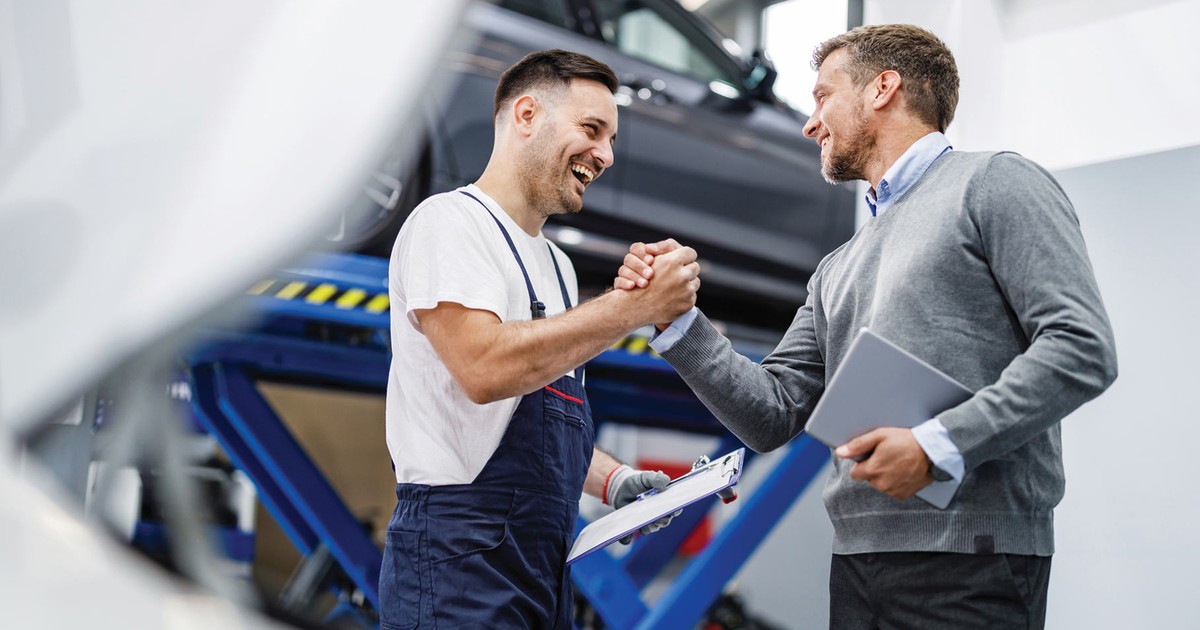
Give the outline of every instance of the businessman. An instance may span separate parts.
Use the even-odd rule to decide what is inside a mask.
[[[866,180],[872,216],[851,239],[822,260],[808,282],[808,296],[778,347],[758,365],[739,355],[698,310],[676,319],[652,345],[671,363],[715,415],[751,447],[765,452],[797,437],[860,327],[868,327],[973,389],[974,397],[913,428],[876,429],[838,448],[823,497],[834,528],[830,581],[830,628],[1042,628],[1053,548],[1053,510],[1065,492],[1059,420],[1106,389],[1116,377],[1114,340],[1073,207],[1054,179],[1038,165],[1014,153],[971,153],[952,150],[944,134],[958,103],[959,76],[952,53],[933,33],[911,25],[863,26],[822,43],[813,54],[815,109],[804,130],[821,148],[821,173],[831,183]],[[633,246],[614,284],[636,294],[660,280],[650,264],[678,246],[673,242]],[[954,478],[963,482],[953,502],[943,511],[911,496],[933,481]]]

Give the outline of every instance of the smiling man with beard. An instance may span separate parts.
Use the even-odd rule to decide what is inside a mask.
[[[593,447],[594,429],[578,367],[642,325],[671,320],[693,307],[699,283],[695,251],[685,247],[658,259],[656,289],[640,294],[612,291],[579,306],[572,262],[540,232],[549,215],[581,211],[586,188],[612,164],[618,121],[614,96],[618,81],[606,64],[576,53],[554,50],[529,54],[502,75],[495,97],[495,144],[488,165],[477,183],[431,197],[415,209],[398,235],[388,267],[393,357],[386,400],[387,439],[397,479],[397,504],[388,528],[380,586],[382,627],[570,628],[572,596],[565,556],[572,544],[580,494],[585,491],[620,509],[649,488],[663,488],[670,479],[660,472],[636,471]],[[646,533],[666,525],[669,518],[644,528]]]
[[[912,25],[862,26],[822,43],[814,53],[816,107],[804,131],[821,146],[822,175],[832,183],[865,179],[871,186],[866,198],[873,215],[849,241],[823,259],[809,280],[807,299],[777,348],[758,365],[739,356],[699,311],[691,310],[651,344],[675,368],[711,411],[750,447],[764,452],[798,436],[858,331],[866,326],[976,391],[972,398],[913,428],[878,428],[838,448],[823,496],[834,530],[830,583],[830,628],[851,630],[885,628],[1042,628],[1054,542],[1053,511],[1064,493],[1060,419],[1100,393],[1117,377],[1114,341],[1073,207],[1053,178],[1035,163],[1013,153],[953,151],[944,134],[958,103],[959,76],[952,53],[935,35]],[[615,284],[634,293],[654,287],[658,271],[646,265],[677,246],[666,242],[633,246]],[[954,500],[943,511],[911,496],[932,482],[952,478],[962,481]],[[863,383],[862,396],[873,396],[871,383]],[[880,417],[879,426],[894,427],[889,418]]]

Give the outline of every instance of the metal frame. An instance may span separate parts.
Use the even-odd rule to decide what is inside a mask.
[[[324,543],[346,573],[377,610],[379,605],[377,586],[382,555],[364,529],[261,395],[243,365],[212,363],[193,367],[194,404],[197,414],[218,440],[236,466],[242,469],[255,484],[264,503],[302,554],[308,556]]]
[[[389,358],[387,346],[388,314],[309,302],[296,294],[286,298],[251,296],[252,305],[263,317],[258,331],[244,333],[216,332],[188,356],[193,410],[238,466],[254,482],[265,505],[304,556],[327,551],[377,611],[379,603],[377,584],[382,554],[321,472],[257,390],[256,379],[316,382],[331,386],[383,392],[387,384]],[[653,608],[646,607],[640,591],[663,570],[687,536],[708,512],[715,497],[689,507],[665,530],[635,541],[632,550],[619,560],[606,553],[595,553],[573,565],[573,582],[611,628],[673,628],[693,626],[830,457],[827,448],[803,436],[788,446],[789,451],[751,496],[743,496],[741,509],[685,568]],[[713,418],[668,365],[637,339],[620,344],[588,364],[587,391],[597,420],[674,428],[723,436],[716,456],[741,445]],[[279,275],[284,281],[386,293],[386,261],[347,255],[318,257],[308,265]],[[304,336],[314,323],[373,329],[377,334],[353,346]]]
[[[350,346],[303,338],[304,322],[319,322],[388,330],[388,312],[372,313],[359,308],[345,308],[331,301],[320,305],[302,297],[283,298],[247,296],[263,324],[254,332],[215,332],[188,356],[193,411],[229,455],[234,464],[246,473],[258,490],[260,499],[304,557],[327,551],[375,609],[379,610],[378,577],[383,556],[363,527],[257,389],[255,382],[261,378],[320,383],[348,388],[382,391],[386,384],[389,358],[384,344]],[[386,292],[386,262],[360,256],[320,256],[306,266],[279,274],[282,280],[320,285],[331,284],[342,290],[356,289],[367,294]]]

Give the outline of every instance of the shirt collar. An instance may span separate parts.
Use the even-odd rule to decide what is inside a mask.
[[[907,192],[909,188],[919,180],[936,159],[952,148],[945,135],[939,132],[931,132],[911,145],[889,169],[881,180],[877,190],[871,187],[865,196],[873,216],[880,216]]]

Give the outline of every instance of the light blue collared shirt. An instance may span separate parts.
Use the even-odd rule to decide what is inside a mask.
[[[870,188],[865,196],[873,216],[880,216],[905,194],[924,174],[927,170],[939,157],[953,148],[941,132],[932,132],[915,142],[886,172],[880,182],[878,189]]]
[[[911,188],[937,159],[952,148],[946,137],[941,132],[931,132],[917,141],[887,170],[878,187],[869,189],[866,198],[873,216],[877,217],[883,214]],[[912,428],[913,436],[933,463],[959,481],[963,479],[965,466],[961,452],[951,439],[948,431],[938,419],[934,418]],[[694,307],[678,318],[666,330],[656,334],[649,346],[660,354],[669,350],[688,330],[696,318],[698,310]]]
[[[661,353],[673,347],[690,327],[696,318],[699,310],[695,307],[692,308],[676,319],[664,330],[660,332],[656,328],[652,339],[649,344],[655,351]]]

